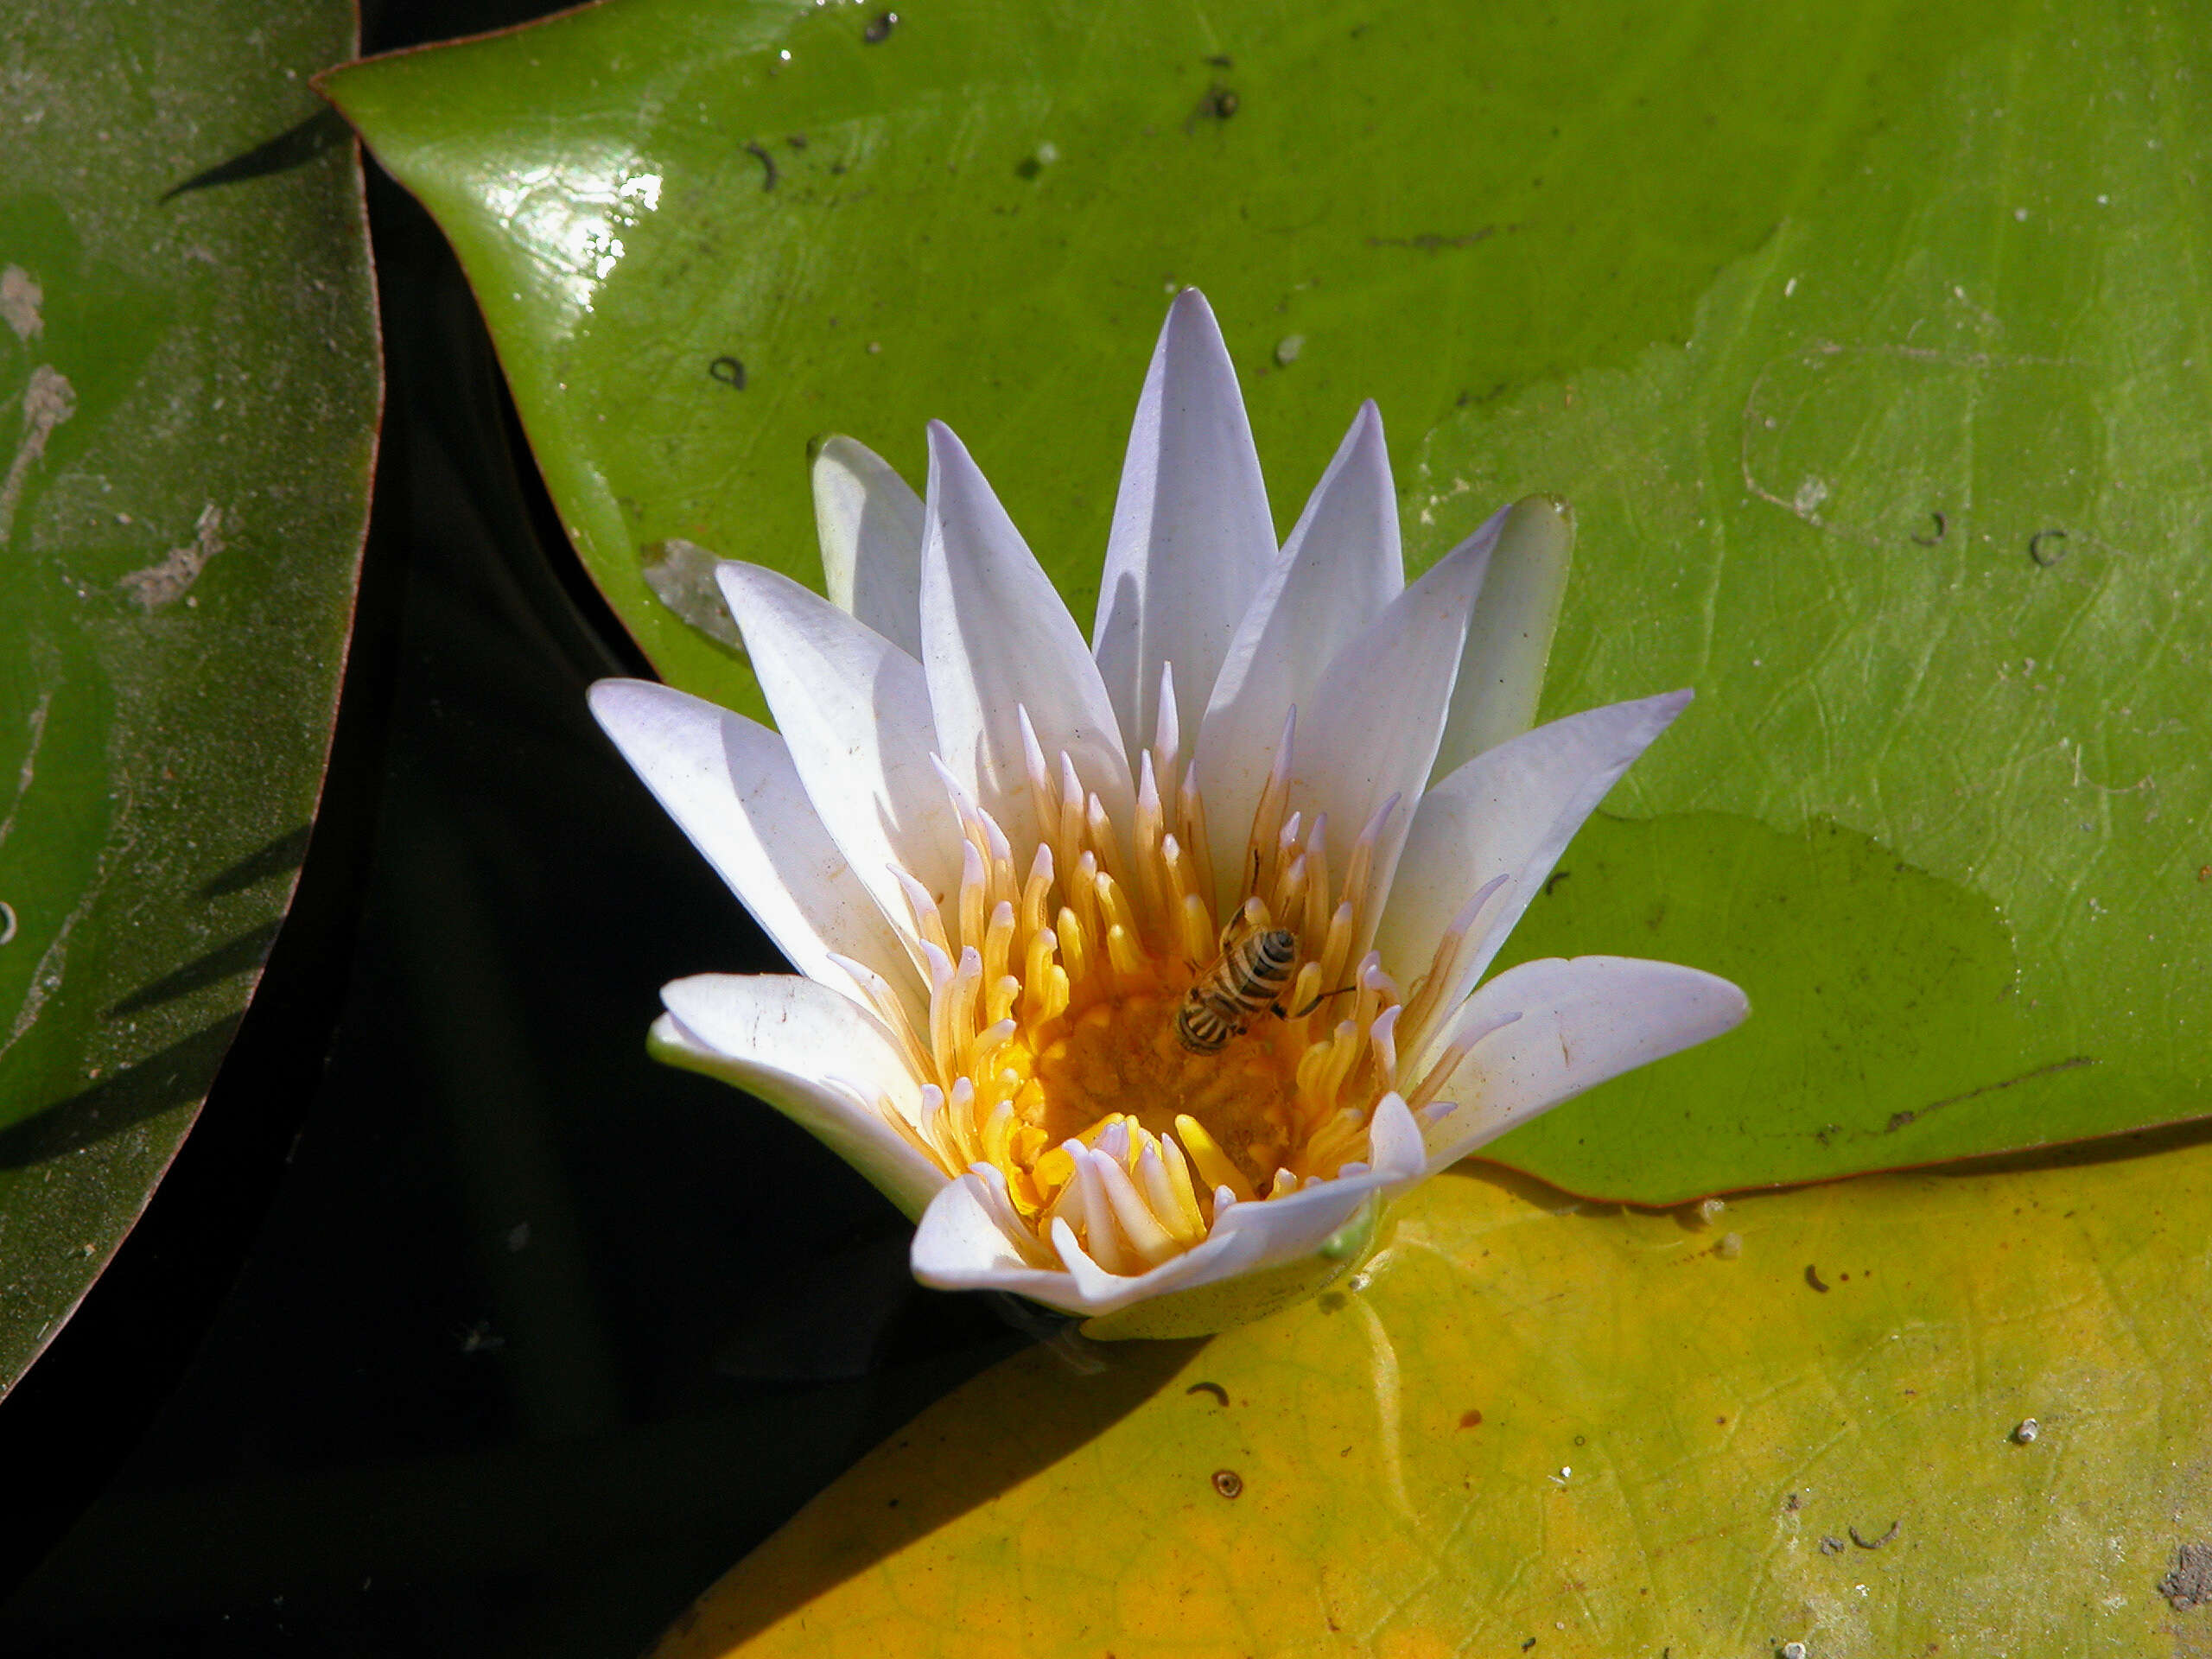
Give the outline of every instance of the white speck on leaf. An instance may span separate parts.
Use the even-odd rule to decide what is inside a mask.
[[[41,692],[27,720],[28,741],[23,759],[20,766],[16,791],[4,817],[0,817],[0,846],[5,845],[24,798],[35,779],[36,761],[42,744],[48,715],[54,692],[50,688]]]
[[[10,538],[15,514],[31,467],[41,458],[52,430],[70,419],[76,411],[76,392],[67,377],[42,363],[34,368],[22,401],[23,433],[3,481],[0,481],[0,546],[5,546]]]
[[[37,280],[22,267],[12,264],[0,270],[0,320],[4,320],[21,341],[28,342],[42,334],[44,325],[41,310],[44,294]]]
[[[170,550],[159,563],[124,575],[118,583],[149,613],[184,596],[213,556],[225,549],[221,533],[224,515],[220,507],[211,502],[204,506],[195,524],[194,540]]]

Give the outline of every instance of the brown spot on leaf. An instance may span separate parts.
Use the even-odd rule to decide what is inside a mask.
[[[2177,1612],[2187,1611],[2212,1599],[2212,1544],[2191,1541],[2178,1548],[2173,1569],[2158,1581],[2158,1589]]]

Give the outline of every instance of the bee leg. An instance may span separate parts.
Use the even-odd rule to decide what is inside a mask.
[[[1301,1019],[1310,1014],[1322,1004],[1333,996],[1355,988],[1354,985],[1348,985],[1333,991],[1325,991],[1319,994],[1304,1007],[1290,1017]]]

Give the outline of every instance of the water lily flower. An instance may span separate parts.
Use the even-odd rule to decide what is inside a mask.
[[[1686,691],[1599,709],[1529,730],[1571,529],[1563,507],[1539,497],[1499,514],[1408,586],[1380,416],[1364,405],[1280,550],[1235,373],[1205,300],[1187,289],[1173,302],[1143,386],[1115,511],[1090,645],[958,438],[932,423],[925,496],[851,440],[827,442],[814,471],[829,600],[767,569],[728,562],[717,574],[779,730],[658,683],[607,681],[591,706],[623,753],[797,969],[797,976],[701,975],[669,984],[652,1046],[663,1058],[733,1081],[785,1111],[859,1168],[918,1224],[911,1261],[926,1284],[1007,1291],[1085,1319],[1093,1336],[1197,1334],[1313,1294],[1368,1249],[1386,1198],[1603,1079],[1725,1031],[1746,1012],[1734,985],[1682,965],[1607,957],[1528,962],[1484,981],[1495,954],[1588,812],[1689,699]]]

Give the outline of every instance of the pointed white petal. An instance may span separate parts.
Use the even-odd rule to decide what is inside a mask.
[[[1313,1253],[1356,1217],[1370,1198],[1390,1185],[1406,1185],[1421,1175],[1419,1137],[1409,1119],[1394,1129],[1398,1139],[1412,1142],[1391,1168],[1314,1183],[1286,1198],[1228,1205],[1207,1241],[1148,1271],[1134,1274],[1109,1274],[1081,1247],[1064,1221],[1055,1224],[1054,1238],[1063,1272],[1040,1271],[1007,1239],[979,1191],[957,1198],[951,1186],[932,1204],[916,1240],[912,1259],[918,1279],[943,1288],[992,1288],[1010,1291],[1078,1316],[1097,1317],[1158,1296],[1223,1281]],[[962,1180],[981,1180],[980,1172]]]
[[[1019,714],[1025,708],[1048,763],[1065,752],[1118,825],[1130,823],[1133,793],[1130,770],[1115,715],[1097,670],[1065,606],[959,440],[943,424],[932,422],[920,614],[925,665],[941,753],[949,768],[1018,847],[1036,842],[1039,821],[1030,796]]]
[[[1348,848],[1384,803],[1397,795],[1401,804],[1386,823],[1373,858],[1375,892],[1385,893],[1440,737],[1471,607],[1480,587],[1499,518],[1494,518],[1393,601],[1372,624],[1342,650],[1321,677],[1309,708],[1300,708],[1290,804],[1308,817],[1325,812],[1338,844]],[[1213,832],[1217,879],[1224,875],[1223,859],[1240,856],[1244,840],[1233,824],[1230,833]],[[1365,938],[1355,941],[1355,953],[1366,950]],[[1366,925],[1371,930],[1376,912],[1370,907]]]
[[[1061,1289],[1061,1305],[1066,1311],[1090,1313],[1127,1304],[1128,1293],[1141,1280],[1150,1279],[1173,1263],[1141,1274],[1127,1274],[1115,1273],[1103,1267],[1083,1247],[1065,1217],[1056,1217],[1052,1225],[1052,1243],[1064,1264],[1070,1284]]]
[[[915,977],[904,946],[815,813],[782,738],[756,722],[667,686],[644,681],[606,680],[590,689],[592,713],[663,806],[800,973],[836,987],[850,982],[830,958],[840,953],[871,965],[903,994]]]
[[[1459,1017],[1478,1024],[1513,1013],[1520,1016],[1475,1045],[1438,1096],[1457,1105],[1425,1130],[1431,1172],[1445,1167],[1533,1116],[1615,1076],[1724,1033],[1749,1013],[1743,991],[1726,980],[1680,964],[1621,957],[1548,958],[1519,964],[1480,988]]]
[[[828,594],[835,603],[917,658],[920,656],[918,611],[920,554],[924,524],[923,501],[886,461],[865,446],[847,436],[826,438],[817,453],[812,474],[817,530]]]
[[[1161,663],[1173,662],[1183,730],[1196,731],[1234,631],[1276,555],[1274,534],[1255,449],[1232,365],[1211,309],[1198,290],[1185,289],[1172,305],[1145,379],[1127,452],[1103,575],[1094,636],[1096,655],[1130,753],[1149,741],[1154,729]]]
[[[1013,1293],[1073,1314],[1093,1314],[1180,1285],[1192,1273],[1187,1255],[1136,1278],[1107,1274],[1084,1251],[1064,1220],[1054,1224],[1054,1250],[1013,1237],[988,1186],[996,1172],[981,1165],[947,1186],[931,1204],[916,1233],[909,1260],[918,1281],[941,1289],[989,1289]]]
[[[663,989],[668,1014],[653,1027],[653,1048],[659,1058],[731,1082],[763,1099],[804,1128],[862,1173],[909,1217],[918,1216],[947,1179],[940,1168],[881,1116],[874,1103],[886,1100],[912,1122],[918,1112],[918,1086],[895,1041],[874,1018],[827,986],[792,976],[703,975],[675,982]]]
[[[1469,628],[1463,663],[1433,776],[1446,775],[1477,754],[1528,730],[1534,721],[1571,563],[1574,527],[1571,509],[1556,498],[1533,495],[1509,509]]]
[[[1370,1126],[1371,1172],[1389,1191],[1396,1191],[1421,1179],[1426,1173],[1426,1146],[1423,1133],[1400,1095],[1390,1091],[1376,1105]]]
[[[1395,877],[1376,944],[1394,971],[1406,979],[1427,971],[1445,931],[1466,899],[1492,879],[1508,877],[1508,886],[1483,912],[1458,959],[1457,976],[1430,1001],[1439,1015],[1447,1019],[1473,988],[1545,880],[1563,849],[1622,774],[1691,700],[1686,690],[1586,711],[1522,734],[1470,760],[1422,797]],[[1438,1033],[1398,1033],[1402,1052],[1420,1061]]]
[[[942,1289],[995,1289],[1024,1295],[1051,1306],[1060,1306],[1071,1281],[1059,1266],[1039,1267],[1033,1262],[1050,1257],[1037,1246],[1025,1250],[1005,1227],[1001,1207],[992,1203],[984,1166],[948,1184],[930,1203],[919,1223],[911,1248],[910,1264],[918,1281]]]
[[[1408,1185],[1419,1173],[1408,1170],[1389,1173],[1370,1169],[1363,1173],[1312,1182],[1284,1198],[1239,1203],[1217,1222],[1209,1243],[1230,1243],[1240,1248],[1237,1272],[1250,1272],[1310,1255],[1354,1218],[1370,1198],[1387,1187]],[[1227,1275],[1217,1271],[1196,1282],[1207,1282]]]
[[[1071,1234],[1060,1243],[1060,1252],[1070,1270],[1065,1287],[1052,1305],[1087,1317],[1096,1317],[1157,1296],[1227,1280],[1265,1264],[1262,1257],[1266,1241],[1264,1232],[1249,1230],[1241,1235],[1217,1229],[1215,1234],[1192,1249],[1146,1272],[1129,1275],[1108,1274],[1075,1244]]]
[[[1380,417],[1372,401],[1363,404],[1292,533],[1239,624],[1205,711],[1196,752],[1200,779],[1213,821],[1234,831],[1237,849],[1264,787],[1285,709],[1312,709],[1314,688],[1329,664],[1372,624],[1403,588],[1396,505]]]
[[[887,916],[898,923],[908,911],[893,867],[903,868],[939,900],[957,889],[964,845],[960,824],[931,759],[936,741],[925,677],[919,664],[878,633],[787,577],[759,567],[731,563],[719,569],[722,591],[742,632],[760,682],[815,810]]]

